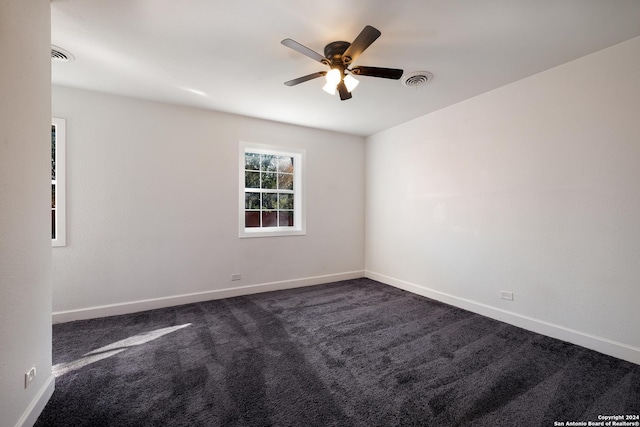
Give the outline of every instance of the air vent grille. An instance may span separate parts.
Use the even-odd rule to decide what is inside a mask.
[[[415,72],[405,73],[402,77],[401,81],[403,85],[408,87],[415,88],[428,84],[433,78],[433,74],[427,71],[417,71]]]
[[[67,51],[59,47],[52,45],[51,48],[51,57],[52,61],[67,62],[73,61],[75,59],[73,55]]]

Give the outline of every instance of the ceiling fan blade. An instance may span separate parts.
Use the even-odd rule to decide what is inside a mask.
[[[343,63],[347,65],[351,63],[367,49],[381,34],[381,32],[375,28],[369,25],[367,25],[350,45],[344,53],[342,57]]]
[[[280,43],[314,60],[322,63],[326,65],[330,65],[330,61],[326,58],[318,53],[295,41],[289,38],[283,39]]]
[[[347,90],[345,83],[341,80],[337,87],[338,93],[339,91],[340,98],[342,101],[347,100],[352,98],[352,97],[351,93]]]
[[[325,71],[320,71],[322,72],[318,72],[304,76],[285,82],[284,84],[288,86],[293,86],[307,81],[310,80],[321,77],[326,75],[328,73]]]
[[[403,73],[403,69],[383,68],[377,67],[359,66],[355,66],[351,71],[354,75],[369,76],[383,78],[398,80],[402,77]]]

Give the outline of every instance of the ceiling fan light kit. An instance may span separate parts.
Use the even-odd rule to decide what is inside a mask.
[[[352,62],[358,57],[381,35],[380,31],[371,26],[367,25],[352,43],[337,41],[327,44],[324,49],[324,56],[291,39],[282,40],[282,44],[312,59],[330,67],[329,71],[318,72],[285,82],[286,86],[293,86],[325,75],[327,82],[322,89],[333,96],[337,90],[342,101],[352,98],[351,93],[360,82],[352,75],[358,75],[399,80],[402,76],[404,70],[398,69],[362,66],[351,67]]]

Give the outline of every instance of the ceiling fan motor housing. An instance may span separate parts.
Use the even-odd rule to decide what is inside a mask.
[[[324,49],[324,53],[325,57],[331,61],[330,67],[334,68],[338,68],[343,71],[349,61],[343,62],[343,57],[344,52],[348,49],[351,43],[343,41],[336,41],[326,45]],[[351,58],[345,57],[344,60]]]

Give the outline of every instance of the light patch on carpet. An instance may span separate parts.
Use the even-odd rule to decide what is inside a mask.
[[[191,325],[191,323],[159,329],[152,331],[143,333],[118,341],[85,354],[82,358],[70,362],[58,364],[52,367],[52,372],[56,378],[67,373],[81,368],[88,365],[115,355],[124,351],[130,347],[141,345],[147,343],[170,333]]]

